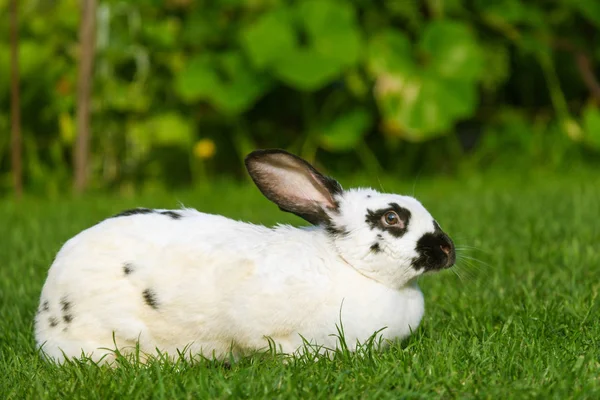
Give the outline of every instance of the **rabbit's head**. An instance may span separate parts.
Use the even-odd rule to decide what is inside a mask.
[[[455,250],[453,242],[419,201],[411,197],[394,194],[383,194],[371,189],[355,189],[343,190],[338,182],[321,174],[308,163],[300,158],[282,150],[273,149],[253,151],[246,159],[246,166],[251,177],[264,195],[279,206],[281,210],[293,213],[313,224],[324,228],[340,258],[362,274],[391,288],[399,288],[423,273],[451,267],[455,261]]]

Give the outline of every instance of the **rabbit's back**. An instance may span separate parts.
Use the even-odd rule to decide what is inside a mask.
[[[69,356],[79,356],[82,349],[96,349],[103,347],[125,349],[139,342],[140,348],[152,352],[157,347],[176,355],[179,343],[191,343],[189,350],[198,353],[200,344],[204,354],[227,352],[230,340],[222,335],[230,322],[222,311],[236,287],[255,273],[256,268],[253,257],[269,229],[263,227],[240,223],[220,216],[201,213],[194,210],[153,211],[138,215],[126,215],[108,219],[82,232],[66,242],[57,255],[49,271],[47,280],[43,288],[35,326],[37,342],[49,356],[61,360],[64,352]],[[93,355],[95,359],[110,352],[95,350]]]

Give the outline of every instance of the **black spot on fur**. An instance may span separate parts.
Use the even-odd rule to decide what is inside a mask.
[[[130,274],[134,271],[134,268],[132,264],[130,263],[125,263],[123,266],[123,270],[125,275],[129,275]]]
[[[423,269],[427,271],[437,270],[451,267],[455,262],[455,250],[454,245],[449,236],[442,231],[438,224],[434,220],[434,232],[425,234],[418,240],[416,249],[419,256],[412,260],[412,266],[417,270]],[[441,246],[449,247],[450,251],[448,255],[441,249]]]
[[[70,314],[64,314],[63,316],[63,320],[67,323],[69,323],[73,320],[73,316]]]
[[[367,198],[371,198],[371,195],[367,194],[366,197]]]
[[[370,248],[371,252],[376,253],[382,252],[381,251],[381,249],[379,243],[378,244],[377,242],[370,246]]]
[[[390,203],[389,207],[373,211],[367,209],[366,222],[370,227],[372,229],[376,229],[386,231],[396,238],[402,237],[407,231],[411,216],[411,212],[395,203]],[[390,226],[386,225],[382,222],[382,218],[388,211],[395,211],[403,223],[403,226]]]
[[[175,220],[182,218],[182,215],[176,212],[172,211],[163,211],[159,213],[166,216],[168,216]]]
[[[41,307],[41,311],[45,312],[49,311],[49,304],[48,300],[46,300],[42,303]]]
[[[136,208],[134,209],[126,210],[120,213],[113,216],[113,218],[117,217],[121,217],[142,214],[147,214],[158,213],[162,215],[167,216],[175,220],[182,218],[182,215],[174,211],[158,211],[153,209],[145,208]]]
[[[158,309],[158,303],[156,294],[153,290],[149,289],[145,289],[142,294],[145,302],[146,304],[154,309]]]
[[[120,217],[135,215],[140,214],[148,214],[156,212],[154,211],[156,210],[145,208],[134,208],[136,209],[131,209],[123,211],[120,213],[113,216],[113,218]]]
[[[327,224],[325,227],[326,232],[330,234],[332,236],[336,236],[341,237],[346,236],[350,233],[343,227],[341,227],[335,226],[331,224]]]
[[[61,310],[64,312],[68,312],[71,307],[71,303],[68,300],[66,296],[63,296],[61,299],[60,303],[61,305]]]
[[[54,327],[58,325],[58,319],[54,317],[50,317],[48,320],[50,327]]]

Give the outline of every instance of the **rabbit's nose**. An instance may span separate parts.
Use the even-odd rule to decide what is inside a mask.
[[[445,254],[447,260],[444,268],[448,268],[455,264],[456,259],[455,248],[453,243],[451,239],[444,233],[442,233],[441,241],[439,249]]]
[[[452,249],[450,245],[448,244],[442,244],[441,243],[440,248],[446,255],[449,255]]]

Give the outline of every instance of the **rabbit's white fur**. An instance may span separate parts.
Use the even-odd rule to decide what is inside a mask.
[[[340,210],[330,215],[336,226],[346,230],[342,233],[329,233],[321,226],[298,228],[286,225],[269,228],[187,209],[175,211],[181,218],[171,218],[157,210],[148,213],[110,218],[76,235],[62,247],[48,273],[35,323],[35,340],[48,357],[59,362],[85,354],[95,360],[112,360],[115,344],[121,352],[132,351],[138,342],[141,353],[156,354],[157,350],[175,356],[185,349],[188,358],[200,353],[208,357],[224,358],[233,352],[235,356],[266,348],[270,337],[282,352],[292,353],[302,346],[304,340],[330,348],[337,346],[337,326],[343,325],[346,342],[351,349],[380,330],[384,339],[404,338],[417,328],[424,313],[424,300],[414,278],[424,272],[410,265],[418,255],[415,246],[420,237],[436,229],[433,218],[418,201],[410,197],[379,193],[370,189],[355,189],[335,196]],[[366,210],[384,208],[391,203],[396,203],[412,212],[409,229],[401,239],[372,229],[365,223]],[[376,238],[382,251],[374,252],[370,248]]]

